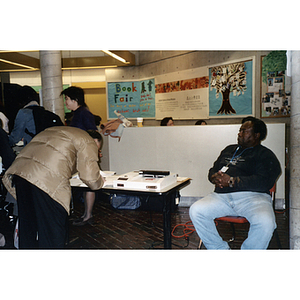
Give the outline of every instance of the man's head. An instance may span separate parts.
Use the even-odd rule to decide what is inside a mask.
[[[64,95],[68,97],[73,101],[75,101],[77,102],[79,106],[86,106],[84,98],[84,92],[82,88],[74,86],[72,86],[67,88],[61,92],[61,95]]]
[[[253,146],[259,145],[261,141],[265,139],[267,133],[267,129],[265,124],[263,121],[253,117],[247,117],[242,120],[242,124],[240,128],[240,130],[238,134],[238,144],[244,148],[255,147]]]
[[[101,152],[100,150],[102,146],[103,139],[101,134],[98,131],[94,130],[87,130],[87,132],[94,140],[99,150],[99,154]]]

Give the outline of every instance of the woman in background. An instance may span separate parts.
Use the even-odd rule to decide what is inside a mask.
[[[161,120],[160,126],[174,126],[174,122],[172,117],[165,117],[165,118]]]
[[[65,104],[68,109],[73,111],[73,116],[71,121],[70,126],[79,128],[83,130],[97,130],[95,122],[94,116],[89,110],[85,102],[84,93],[83,89],[75,86],[71,86],[62,91],[61,94],[65,96]]]
[[[99,134],[93,138],[99,139],[102,147],[102,137],[98,131],[95,121],[95,117],[89,110],[85,102],[84,92],[82,88],[74,86],[70,86],[60,93],[65,96],[65,102],[66,106],[69,110],[73,111],[73,116],[71,121],[70,126],[79,128],[85,131],[90,130],[94,130]],[[88,191],[83,193],[85,208],[84,214],[78,219],[73,222],[73,225],[78,226],[82,226],[86,224],[93,224],[94,221],[92,213],[96,195],[94,191]],[[102,156],[100,148],[99,149],[99,158],[103,157]]]
[[[204,120],[199,120],[194,124],[197,125],[207,125],[207,122]]]

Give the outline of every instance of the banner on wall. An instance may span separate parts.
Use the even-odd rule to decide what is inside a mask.
[[[139,117],[148,118],[155,118],[155,82],[154,77],[150,79],[135,81],[111,82],[107,83],[108,112],[108,118],[111,119],[116,118],[114,111],[116,111],[122,114],[127,118],[135,118]]]
[[[156,82],[155,90],[156,90],[155,104],[156,112],[156,119],[160,120],[166,117],[171,117],[174,119],[207,119],[209,110],[208,103],[208,83],[207,68],[205,67],[204,67],[161,75],[155,78]]]

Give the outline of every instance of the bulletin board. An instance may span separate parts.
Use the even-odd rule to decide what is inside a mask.
[[[114,110],[122,114],[127,118],[135,118],[140,117],[160,120],[167,116],[171,116],[174,119],[208,119],[208,67],[203,67],[194,69],[160,75],[153,78],[136,81],[107,82],[108,114],[109,118],[115,118]]]
[[[174,119],[208,119],[208,67],[197,68],[183,71],[170,73],[158,76],[155,78],[156,82],[155,87],[156,96],[155,99],[156,119],[160,120],[166,117],[171,117]]]
[[[291,86],[288,82],[288,78],[285,73],[286,73],[286,64],[287,60],[286,55],[286,51],[272,51],[266,56],[262,57],[261,64],[261,118],[268,118],[289,117],[291,108]]]
[[[154,78],[131,81],[107,82],[108,118],[115,118],[114,110],[122,114],[129,119],[138,117],[149,118],[160,120],[166,117],[171,117],[174,119],[204,119],[222,117],[244,117],[254,114],[255,94],[254,68],[255,64],[255,57],[247,57],[242,60],[231,61],[224,64],[203,67],[159,75]]]
[[[107,85],[108,113],[108,118],[110,119],[117,118],[114,112],[115,110],[123,115],[128,119],[133,118],[141,117],[146,118],[155,118],[155,82],[154,78],[150,78],[152,79],[147,79],[136,81],[108,82]]]

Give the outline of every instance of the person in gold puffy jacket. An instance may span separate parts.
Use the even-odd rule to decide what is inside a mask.
[[[98,162],[98,152],[101,144],[97,138],[92,138],[88,132],[77,128],[65,126],[59,126],[46,129],[33,138],[29,144],[25,146],[5,174],[3,178],[3,182],[8,191],[17,199],[18,206],[19,226],[18,230],[19,234],[19,249],[55,249],[64,248],[67,230],[67,218],[70,211],[71,192],[70,179],[77,171],[80,178],[90,189],[95,190],[100,189],[103,185],[104,181],[100,174]]]

